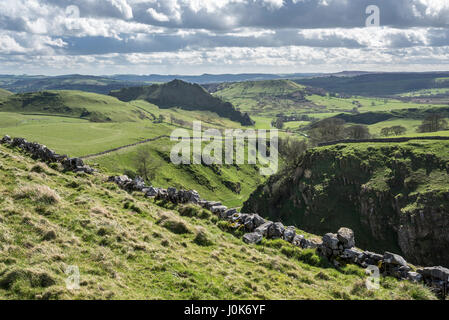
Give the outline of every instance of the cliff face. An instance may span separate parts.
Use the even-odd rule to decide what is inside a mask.
[[[365,250],[389,250],[402,254],[411,262],[423,265],[449,265],[449,256],[445,249],[449,244],[449,152],[449,142],[426,142],[422,141],[403,144],[375,144],[339,145],[309,150],[303,157],[299,167],[285,171],[271,178],[266,185],[259,187],[244,205],[244,212],[259,212],[271,218],[280,219],[287,224],[294,224],[310,232],[322,234],[332,231],[342,225],[352,228],[358,236],[357,243]]]

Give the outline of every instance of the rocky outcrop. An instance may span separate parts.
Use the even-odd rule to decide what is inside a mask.
[[[33,142],[29,142],[23,138],[12,138],[6,134],[0,141],[1,145],[2,144],[10,145],[12,147],[16,147],[26,152],[32,156],[32,158],[37,159],[44,162],[51,163],[61,163],[66,171],[81,172],[91,174],[95,171],[89,166],[84,164],[83,160],[79,158],[69,158],[65,155],[60,155],[56,153],[52,150],[43,145]]]
[[[376,145],[364,144],[355,146],[351,145],[339,145],[308,150],[298,161],[299,165],[270,178],[267,183],[257,189],[243,206],[243,210],[257,212],[274,220],[281,220],[287,223],[299,225],[309,233],[324,234],[336,230],[343,224],[358,233],[358,243],[362,248],[373,251],[391,251],[399,253],[412,263],[423,265],[438,265],[449,266],[449,256],[445,250],[449,245],[449,194],[447,187],[449,183],[449,161],[445,155],[449,150],[449,143],[441,142],[427,142],[422,144]]]

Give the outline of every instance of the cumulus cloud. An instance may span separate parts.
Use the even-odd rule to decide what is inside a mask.
[[[444,56],[449,46],[449,2],[445,0],[375,0],[376,5],[380,8],[381,28],[365,28],[366,6],[373,4],[372,0],[349,1],[345,0],[2,0],[0,4],[0,72],[16,64],[34,69],[48,70],[46,63],[58,63],[80,69],[85,68],[95,73],[103,66],[108,66],[110,73],[140,65],[136,70],[150,72],[176,69],[177,73],[203,70],[208,72],[234,70],[245,72],[271,70],[276,66],[291,71],[341,67],[359,68],[363,66],[382,67],[386,65],[407,67],[412,64],[423,66],[445,66]]]

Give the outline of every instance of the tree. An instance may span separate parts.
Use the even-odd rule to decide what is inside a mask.
[[[138,150],[136,156],[134,160],[135,165],[137,174],[143,178],[147,182],[151,184],[151,181],[155,179],[157,169],[161,167],[161,163],[158,161],[152,158],[150,150],[148,147],[143,147]]]
[[[401,126],[393,126],[392,128],[391,126],[391,131],[397,136],[405,134],[407,131],[407,129],[405,127]]]
[[[405,127],[401,126],[395,126],[391,127],[386,127],[381,130],[381,135],[384,136],[396,135],[396,136],[405,134],[407,131],[407,129]]]
[[[442,114],[438,113],[434,113],[429,115],[423,120],[423,121],[418,130],[418,131],[422,133],[431,132],[435,132],[443,130],[447,128],[448,124],[447,120],[444,118]]]
[[[280,137],[278,147],[279,153],[284,160],[287,167],[297,167],[298,165],[302,154],[307,150],[308,146],[306,140],[301,140],[297,138],[291,137],[281,138]]]
[[[310,136],[313,141],[317,143],[328,142],[332,141],[341,140],[345,138],[345,129],[344,125],[345,123],[343,120],[335,118],[329,118],[331,119],[326,119],[319,122],[313,125],[313,129],[310,130]]]
[[[165,120],[165,118],[161,113],[158,118],[153,122],[158,123],[163,123]],[[172,119],[171,120],[172,122]]]
[[[282,117],[277,117],[276,119],[272,121],[272,126],[280,130],[284,128],[284,121]]]
[[[353,125],[348,127],[344,130],[346,131],[346,136],[350,139],[354,139],[358,140],[365,139],[369,139],[371,136],[368,127],[363,125]]]
[[[382,136],[390,136],[392,132],[391,129],[391,127],[384,127],[386,128],[382,128],[381,133]]]

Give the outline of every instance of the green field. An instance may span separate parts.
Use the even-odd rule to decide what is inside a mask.
[[[241,124],[219,116],[215,113],[208,111],[189,111],[176,108],[162,109],[155,105],[142,100],[123,102],[113,97],[77,91],[51,91],[28,94],[8,95],[0,106],[0,135],[18,136],[45,144],[59,153],[74,156],[85,156],[128,145],[148,139],[170,134],[175,129],[181,127],[190,129],[193,121],[201,121],[204,129],[213,128],[222,129],[243,128]],[[270,129],[273,120],[280,111],[286,114],[304,115],[321,120],[342,113],[350,113],[356,105],[359,112],[403,110],[421,106],[411,103],[404,103],[399,100],[361,97],[341,98],[327,96],[307,95],[304,87],[288,80],[278,80],[229,84],[225,84],[214,95],[223,97],[243,110],[252,110],[255,129]],[[219,199],[229,206],[240,206],[257,186],[265,181],[256,168],[250,166],[234,167],[222,166],[220,175],[211,168],[198,166],[181,167],[172,165],[168,159],[170,149],[173,144],[167,138],[135,147],[128,148],[88,160],[89,164],[96,164],[106,172],[113,174],[121,174],[125,172],[135,172],[136,164],[134,160],[138,148],[149,148],[155,161],[162,164],[153,181],[153,185],[165,187],[174,186],[179,188],[196,189],[209,198]],[[379,136],[382,128],[395,125],[402,125],[406,127],[408,136],[416,136],[420,120],[410,119],[394,119],[368,126],[372,136]],[[311,123],[303,121],[286,122],[284,128],[280,133],[281,137],[293,136],[303,139],[301,128]],[[92,114],[109,121],[97,122],[92,118]],[[87,111],[90,115],[82,117],[82,110]],[[303,95],[306,100],[297,98],[296,93]],[[248,103],[246,108],[239,103]],[[446,131],[437,134],[446,135]]]
[[[26,113],[20,108],[15,112],[0,112],[0,135],[8,135],[42,143],[59,153],[74,156],[85,156],[128,145],[148,139],[170,134],[180,126],[173,119],[180,119],[186,124],[181,126],[190,130],[193,121],[201,121],[203,130],[211,128],[223,129],[242,128],[240,124],[208,111],[188,111],[175,108],[163,109],[144,101],[121,102],[114,98],[91,93],[69,92],[55,92],[63,98],[63,105],[68,107],[66,116],[54,114],[42,107],[42,102],[25,107]],[[164,164],[158,170],[153,185],[166,187],[175,186],[179,188],[196,189],[209,198],[221,200],[229,206],[240,206],[248,196],[264,179],[253,166],[231,167],[223,167],[220,176],[211,169],[200,166],[185,167],[172,165],[169,158],[171,146],[175,144],[166,139],[136,147],[132,147],[89,160],[90,164],[97,164],[106,172],[113,174],[122,174],[126,171],[135,171],[136,165],[134,158],[138,148],[150,148],[154,160]],[[128,121],[120,115],[113,119],[118,122],[94,122],[78,117],[74,114],[75,106],[80,105],[86,106],[85,101],[90,101],[90,110],[109,115],[116,110],[125,114],[130,110],[137,110],[147,117]],[[163,115],[163,123],[157,123],[153,121]],[[13,110],[14,105],[8,104],[4,109]]]
[[[42,92],[19,94],[9,96],[0,103],[0,112],[15,112],[25,114],[47,114],[65,116],[88,119],[93,122],[114,122],[137,121],[149,117],[138,108],[131,104],[122,102],[115,98],[103,95],[78,91],[45,91]]]
[[[448,95],[449,93],[449,88],[434,88],[430,89],[424,89],[416,91],[400,94],[397,96],[404,97],[416,97],[427,96],[444,95]]]

